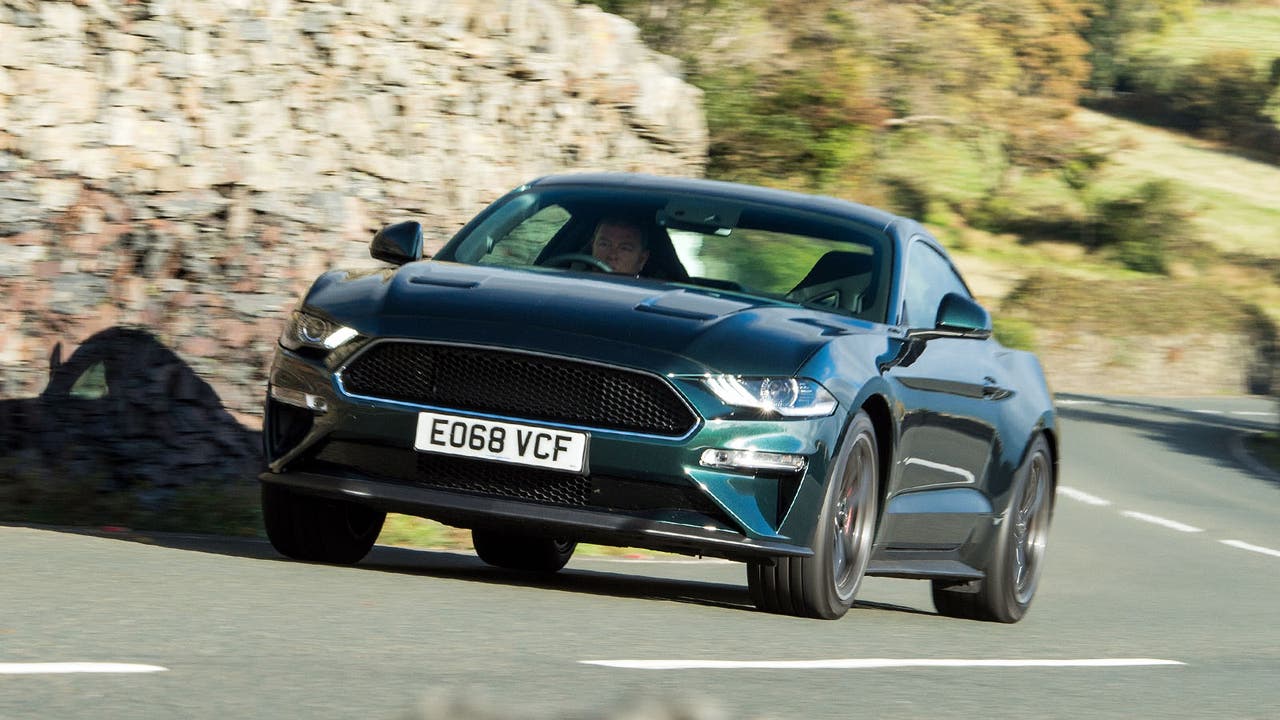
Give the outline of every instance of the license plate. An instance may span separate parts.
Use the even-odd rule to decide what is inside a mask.
[[[532,466],[577,473],[584,471],[589,434],[582,432],[515,423],[502,422],[433,412],[421,412],[417,421],[415,449],[420,451]]]

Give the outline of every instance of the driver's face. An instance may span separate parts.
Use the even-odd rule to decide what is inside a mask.
[[[610,265],[615,273],[633,275],[639,274],[650,254],[643,247],[641,229],[631,225],[605,222],[598,227],[592,242],[592,256]]]

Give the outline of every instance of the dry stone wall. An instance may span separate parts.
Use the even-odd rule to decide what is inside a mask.
[[[315,275],[332,265],[369,264],[367,242],[377,227],[407,218],[423,221],[431,248],[446,240],[471,214],[506,190],[541,174],[575,170],[623,170],[700,176],[705,162],[706,136],[699,91],[681,80],[676,63],[643,47],[633,24],[595,8],[561,0],[154,0],[0,1],[0,399],[36,396],[47,384],[52,354],[65,359],[99,332],[118,327],[143,327],[213,387],[226,408],[250,423],[259,411],[266,368],[282,318]]]

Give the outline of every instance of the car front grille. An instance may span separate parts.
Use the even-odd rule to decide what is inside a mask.
[[[344,390],[355,395],[543,421],[675,437],[684,436],[695,427],[698,418],[670,384],[659,377],[625,369],[500,350],[409,342],[382,342],[362,353],[341,373]]]
[[[436,455],[420,454],[417,459],[417,471],[416,484],[448,490],[503,497],[535,502],[576,507],[588,507],[591,499],[591,481],[583,476],[526,467],[516,467],[502,464]]]

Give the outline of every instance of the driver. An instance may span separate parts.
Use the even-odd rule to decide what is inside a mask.
[[[649,257],[648,239],[642,228],[632,221],[621,218],[605,218],[599,222],[593,234],[590,247],[592,256],[608,265],[615,274],[639,275]]]

